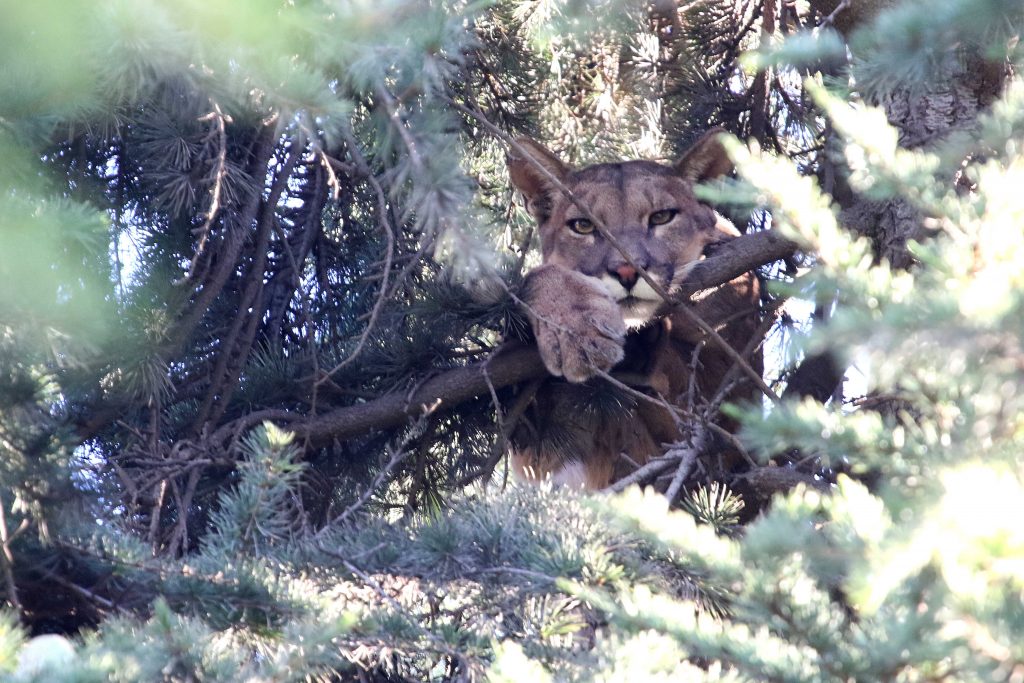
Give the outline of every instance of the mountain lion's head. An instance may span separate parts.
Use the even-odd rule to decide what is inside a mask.
[[[573,170],[542,145],[527,138],[519,138],[507,161],[513,185],[525,196],[527,209],[538,222],[544,264],[557,264],[600,280],[619,304],[628,327],[642,327],[657,314],[663,300],[629,262],[643,268],[672,295],[708,245],[738,234],[731,224],[693,196],[692,185],[728,173],[732,166],[718,138],[720,131],[714,130],[704,135],[676,164],[666,165],[650,161],[629,161],[599,164]],[[628,260],[602,236],[590,219],[550,178],[555,178],[588,209],[590,216],[601,222],[627,254]]]

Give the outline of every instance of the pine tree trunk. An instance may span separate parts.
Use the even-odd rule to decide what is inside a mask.
[[[921,93],[898,90],[879,105],[884,106],[889,122],[900,131],[900,145],[906,149],[925,148],[957,131],[975,127],[979,114],[998,93],[1001,78],[993,78],[993,66],[979,59],[967,59],[948,81]],[[842,203],[841,218],[845,224],[870,238],[874,244],[879,258],[885,259],[898,268],[910,267],[912,259],[906,247],[908,240],[923,239],[922,216],[909,202],[901,198],[879,201],[858,198],[848,203]]]
[[[883,101],[873,103],[884,108],[890,123],[900,131],[900,145],[906,149],[925,148],[959,130],[967,130],[975,125],[980,112],[999,95],[1005,76],[1003,65],[986,61],[974,55],[964,55],[959,65],[944,83],[930,84],[927,88],[899,89],[889,94]],[[908,202],[899,198],[882,201],[873,201],[854,195],[836,178],[833,195],[842,208],[841,219],[848,227],[869,237],[875,246],[876,254],[898,268],[910,267],[912,259],[906,248],[907,242],[924,236],[921,214]],[[845,36],[874,18],[877,13],[895,4],[889,0],[844,3],[837,0],[813,0],[810,5],[825,17]]]
[[[893,92],[884,101],[873,103],[884,107],[889,122],[900,131],[899,143],[908,149],[927,147],[957,131],[975,127],[979,113],[998,96],[1006,76],[1003,65],[989,62],[975,56],[965,56],[958,68],[945,82],[914,90],[902,89]],[[841,207],[840,218],[844,225],[868,237],[874,245],[877,257],[900,269],[910,267],[914,261],[907,247],[908,242],[925,237],[922,214],[905,199],[871,200],[852,192],[842,176],[827,158],[823,158],[820,172],[823,186]],[[801,397],[809,396],[820,401],[827,400],[841,384],[845,370],[828,352],[807,359],[792,377],[786,391],[786,396]],[[845,0],[811,0],[810,6],[845,36],[872,20],[878,13],[895,4],[890,0],[849,1]]]

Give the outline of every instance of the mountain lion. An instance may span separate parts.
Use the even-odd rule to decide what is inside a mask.
[[[695,198],[692,185],[726,173],[732,168],[715,130],[706,134],[673,166],[644,160],[600,164],[574,170],[539,143],[522,137],[507,159],[512,183],[525,197],[527,209],[538,223],[543,264],[528,274],[523,299],[543,362],[553,377],[541,386],[512,436],[514,472],[530,480],[550,478],[557,483],[600,489],[663,452],[665,446],[682,438],[679,422],[657,400],[690,412],[716,397],[734,400],[755,396],[741,373],[730,373],[726,387],[720,387],[734,362],[683,314],[671,308],[637,270],[641,267],[670,296],[709,246],[739,235],[734,225]],[[714,328],[736,351],[748,351],[750,364],[760,372],[760,354],[747,348],[759,324],[757,278],[750,272],[686,305]],[[602,371],[612,371],[657,401],[644,400],[593,377]],[[612,246],[590,219],[599,220],[623,251]],[[588,210],[584,212],[558,186],[559,182]],[[719,425],[734,427],[720,418]]]

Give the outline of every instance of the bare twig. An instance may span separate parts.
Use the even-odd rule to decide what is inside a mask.
[[[214,220],[220,208],[223,185],[226,172],[227,138],[225,130],[225,124],[230,121],[230,117],[224,115],[217,102],[212,101],[213,111],[201,117],[199,121],[212,121],[218,138],[218,152],[216,161],[213,186],[211,192],[210,202],[203,224],[192,231],[198,236],[198,243],[187,273],[183,279],[175,283],[179,285],[193,281],[196,275],[198,263],[204,252]]]
[[[426,418],[434,411],[430,410],[422,414],[416,425],[406,433],[395,447],[387,447],[391,455],[388,463],[380,470],[372,482],[362,493],[359,498],[315,534],[318,538],[326,531],[342,524],[366,504],[373,494],[377,492],[391,473],[409,454],[407,450],[409,443],[418,437],[425,430]]]
[[[680,491],[684,482],[691,472],[703,446],[704,440],[703,430],[696,429],[689,437],[687,444],[671,448],[669,453],[679,453],[679,464],[665,495],[670,503],[674,502]]]
[[[111,601],[49,570],[44,567],[39,567],[39,571],[50,579],[107,610],[112,611],[116,609],[116,605]]]
[[[478,479],[488,480],[495,467],[505,454],[508,438],[515,429],[519,421],[536,394],[542,383],[543,379],[533,379],[520,392],[507,414],[499,424],[499,436],[495,443],[491,454],[486,462],[478,468],[465,475],[456,482],[457,487],[466,486]],[[496,402],[496,396],[493,383],[486,372],[486,363],[484,371],[488,382],[488,388],[492,393],[492,398],[495,402],[496,411],[501,409]]]
[[[182,555],[188,550],[188,511],[191,507],[201,474],[201,469],[197,468],[190,471],[185,491],[183,495],[179,491],[175,479],[169,479],[174,496],[178,514],[178,522],[168,546],[168,553],[175,557],[179,548]]]
[[[193,433],[198,433],[207,422],[215,423],[222,416],[238,384],[237,379],[251,350],[258,323],[262,317],[262,307],[256,305],[264,287],[264,275],[270,238],[276,219],[277,204],[287,189],[287,182],[298,162],[301,151],[293,146],[278,171],[269,196],[259,220],[253,254],[253,259],[231,328],[220,344],[220,351],[203,401],[192,424]]]
[[[730,357],[734,362],[772,402],[777,404],[781,401],[778,396],[764,381],[760,374],[752,368],[745,358],[721,337],[719,333],[698,315],[684,304],[676,307],[672,312],[680,312],[710,338],[714,341],[716,345]]]
[[[318,147],[316,152],[321,161],[323,167],[328,176],[328,185],[331,189],[331,196],[334,201],[337,201],[340,195],[341,187],[339,180],[335,172],[332,161],[322,149]]]
[[[629,475],[618,480],[601,490],[602,493],[617,493],[622,491],[634,484],[645,482],[657,476],[679,462],[679,458],[675,456],[664,456],[664,457],[653,459]]]
[[[417,143],[410,135],[408,127],[398,114],[398,103],[390,92],[385,87],[380,87],[376,91],[382,102],[393,127],[404,143],[410,160],[417,169],[422,169],[424,165]]]
[[[750,337],[750,341],[740,353],[745,358],[751,358],[763,346],[767,335],[778,320],[778,311],[786,304],[787,298],[779,298],[761,308],[765,315],[759,326]],[[725,373],[714,395],[708,403],[715,408],[720,405],[727,397],[735,383],[734,379],[739,369],[734,363]]]
[[[237,218],[237,228],[228,231],[222,253],[218,254],[217,269],[203,280],[203,285],[194,298],[190,309],[180,317],[168,335],[169,339],[155,354],[162,358],[172,357],[180,350],[221,292],[229,279],[236,271],[238,259],[245,241],[246,229],[256,218],[263,201],[262,192],[256,192],[250,199]],[[253,174],[262,177],[273,154],[275,139],[275,119],[269,119],[259,135],[252,164]],[[279,176],[275,179],[270,195],[279,197],[286,179]]]
[[[682,429],[684,420],[693,416],[684,409],[668,402],[664,397],[659,394],[652,396],[641,391],[633,387],[618,379],[611,374],[605,371],[598,370],[596,376],[600,377],[620,390],[625,392],[631,396],[665,409],[669,414],[673,420],[677,428]]]
[[[753,467],[758,467],[757,463],[736,436],[727,430],[709,420],[703,423],[712,431],[723,438],[745,459],[747,463]]]
[[[166,477],[162,477],[157,488],[157,494],[151,508],[150,519],[149,532],[148,539],[155,555],[157,546],[157,536],[159,529],[162,511],[168,486]]]
[[[852,3],[852,0],[842,0],[831,13],[824,17],[815,31],[816,32],[822,28],[833,25],[837,17],[844,11],[849,8]]]

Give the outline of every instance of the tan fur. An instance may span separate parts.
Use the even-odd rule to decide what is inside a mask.
[[[626,456],[640,466],[661,453],[664,445],[681,438],[676,423],[667,411],[647,401],[623,400],[621,406],[600,404],[591,379],[599,369],[627,373],[651,394],[683,407],[712,398],[732,364],[725,352],[706,342],[703,334],[681,312],[669,310],[654,288],[637,275],[633,266],[643,267],[660,286],[672,295],[708,246],[738,234],[734,226],[693,196],[692,185],[729,171],[731,167],[714,130],[699,140],[674,167],[646,161],[630,161],[572,170],[540,144],[522,137],[509,157],[510,176],[539,225],[543,264],[529,274],[524,296],[528,314],[543,361],[551,374],[566,380],[549,380],[538,392],[531,411],[513,437],[513,468],[522,478],[583,481],[588,488],[602,488],[630,470]],[[758,326],[758,287],[754,274],[747,274],[697,299],[692,308],[736,349],[742,351]],[[601,222],[624,250],[625,256],[595,229],[584,235],[570,228],[587,229],[587,214]],[[730,401],[754,395],[747,385],[731,392]],[[560,182],[588,209],[585,213],[556,186]],[[759,354],[751,362],[760,370]],[[696,351],[696,377],[691,369]]]

